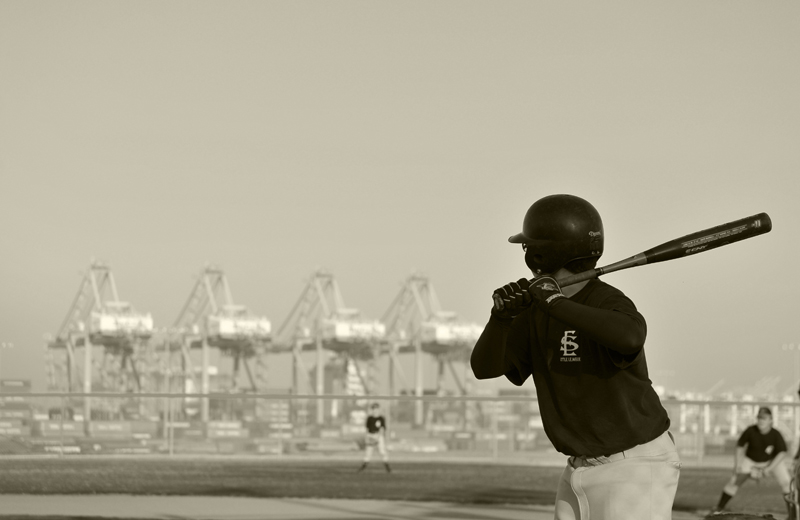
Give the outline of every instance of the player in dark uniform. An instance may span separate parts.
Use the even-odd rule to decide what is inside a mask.
[[[800,482],[800,443],[798,443],[798,448],[792,462],[792,467],[790,485],[790,493],[788,497],[786,497],[789,514],[786,520],[796,520],[800,519],[800,490],[798,490],[798,485]],[[800,389],[798,389],[798,396],[800,396]]]
[[[386,421],[383,415],[379,415],[379,403],[371,403],[369,413],[365,425],[366,430],[365,439],[365,455],[363,463],[358,472],[363,471],[367,466],[371,459],[373,451],[376,447],[381,456],[387,473],[392,471],[388,462],[388,454],[386,448],[385,438],[386,430]]]
[[[790,514],[792,514],[790,490],[790,483],[791,479],[788,469],[784,463],[787,449],[784,439],[780,432],[772,427],[772,413],[768,407],[761,407],[758,411],[756,424],[748,427],[738,439],[734,459],[733,475],[724,488],[714,512],[722,511],[744,482],[751,478],[758,481],[765,475],[773,475],[780,485]]]
[[[532,375],[545,432],[556,449],[569,457],[557,487],[555,520],[643,520],[670,519],[681,465],[669,428],[669,418],[649,380],[644,348],[647,324],[630,299],[617,289],[596,279],[560,288],[556,278],[592,269],[603,252],[603,225],[599,214],[589,202],[571,195],[552,195],[538,200],[527,210],[521,233],[509,238],[509,242],[522,244],[526,264],[535,276],[532,284],[524,278],[499,288],[492,297],[500,296],[503,302],[493,307],[489,320],[471,355],[471,366],[477,379],[504,377],[520,386]]]

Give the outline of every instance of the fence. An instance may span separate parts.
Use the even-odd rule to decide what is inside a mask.
[[[220,455],[335,455],[360,457],[368,403],[377,402],[388,424],[388,446],[393,457],[404,456],[525,460],[543,463],[563,463],[563,456],[555,452],[546,437],[535,398],[519,396],[398,396],[300,395],[244,393],[229,394],[25,393],[4,393],[0,399],[0,454]],[[666,399],[662,402],[670,417],[671,429],[683,459],[704,463],[720,455],[728,465],[740,432],[754,422],[758,406],[772,407],[775,427],[782,433],[792,452],[800,429],[800,402],[686,401]],[[203,399],[208,401],[209,421],[200,421]]]

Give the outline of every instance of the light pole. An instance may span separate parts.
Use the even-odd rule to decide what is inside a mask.
[[[0,359],[2,355],[2,351],[5,349],[9,349],[14,347],[14,344],[10,342],[0,342]],[[0,363],[0,380],[2,377],[2,363]]]
[[[797,383],[800,382],[800,344],[789,343],[789,344],[782,344],[782,350],[786,351],[790,351],[794,352],[794,374],[795,384],[799,384]]]
[[[789,343],[789,344],[782,344],[782,350],[787,351],[794,351],[794,384],[797,385],[800,380],[800,344]],[[796,438],[800,430],[800,410],[796,407],[794,407],[794,433]],[[799,396],[800,394],[796,393],[800,390],[798,390],[794,393]]]

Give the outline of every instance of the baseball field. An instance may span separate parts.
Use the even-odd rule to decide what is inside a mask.
[[[392,473],[386,473],[381,463],[373,462],[364,472],[358,473],[359,460],[309,460],[282,458],[240,459],[186,459],[102,457],[24,458],[0,458],[0,503],[4,494],[108,494],[324,498],[373,499],[452,502],[456,503],[549,505],[553,503],[556,483],[561,471],[559,467],[444,461],[392,461]],[[674,507],[678,511],[706,511],[714,505],[731,471],[721,468],[683,467]],[[773,480],[765,480],[757,483],[747,482],[729,505],[730,510],[766,513],[785,514],[779,488]]]

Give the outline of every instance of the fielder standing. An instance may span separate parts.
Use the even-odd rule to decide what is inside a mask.
[[[790,484],[790,492],[787,498],[786,497],[789,510],[789,514],[786,520],[797,520],[800,516],[798,509],[800,509],[798,486],[800,482],[800,443],[798,443],[798,448],[792,462],[792,468]],[[800,389],[798,389],[798,396],[800,396]]]
[[[478,380],[504,376],[519,387],[532,375],[545,432],[557,450],[569,457],[557,487],[555,520],[670,520],[681,464],[669,429],[669,418],[649,380],[644,348],[647,324],[631,300],[619,290],[595,278],[561,289],[556,278],[594,268],[603,251],[604,233],[601,216],[589,202],[573,195],[551,195],[534,202],[525,215],[522,232],[509,238],[509,242],[522,245],[526,264],[535,276],[532,284],[524,278],[501,287],[493,293],[502,297],[502,304],[493,308],[489,320],[471,355],[471,367]]]
[[[363,463],[358,472],[363,471],[367,466],[371,459],[375,447],[381,456],[387,473],[391,471],[388,461],[388,456],[385,439],[386,431],[386,421],[383,415],[380,415],[378,403],[371,403],[369,413],[365,425],[366,430],[365,437],[365,455]]]
[[[751,478],[757,481],[767,475],[773,475],[781,487],[789,514],[793,514],[791,505],[790,484],[791,478],[784,461],[787,451],[786,443],[780,432],[772,427],[773,418],[771,410],[767,407],[760,407],[757,414],[757,423],[748,427],[738,439],[734,459],[733,475],[725,486],[716,507],[712,512],[721,512],[737,492],[740,486],[746,481]]]

